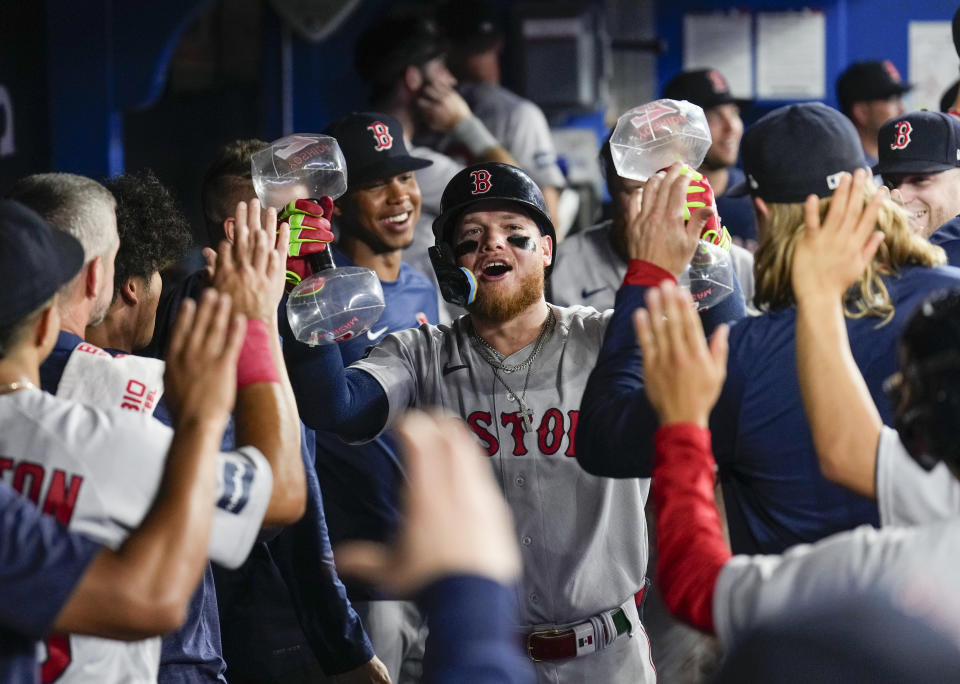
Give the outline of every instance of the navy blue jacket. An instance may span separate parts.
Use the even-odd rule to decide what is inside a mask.
[[[726,381],[710,422],[734,553],[777,553],[798,543],[815,541],[830,534],[866,523],[879,524],[876,504],[826,480],[820,472],[799,389],[796,372],[795,309],[791,308],[741,320],[732,327]],[[654,453],[653,434],[658,421],[642,390],[642,362],[629,318],[629,311],[642,303],[643,288],[623,288],[602,350],[584,396],[579,425],[577,458],[590,473],[619,477],[650,476]],[[884,278],[896,311],[892,321],[879,327],[877,318],[846,320],[853,354],[886,423],[892,423],[891,409],[882,391],[882,382],[897,369],[896,344],[904,324],[913,309],[930,293],[944,289],[960,289],[960,269],[906,267],[899,277]],[[616,458],[625,439],[635,444],[630,460]]]

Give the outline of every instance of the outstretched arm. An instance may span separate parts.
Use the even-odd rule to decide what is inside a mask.
[[[386,394],[378,382],[369,374],[361,370],[343,367],[343,358],[336,344],[311,347],[296,340],[288,326],[284,325],[284,354],[301,418],[310,429],[334,433],[347,442],[358,442],[371,439],[381,432],[387,422],[389,407]]]
[[[632,258],[617,297],[613,315],[608,325],[598,359],[585,388],[578,427],[576,455],[581,466],[592,474],[611,477],[649,477],[652,472],[654,446],[652,437],[658,425],[657,417],[644,392],[642,355],[636,339],[632,321],[634,311],[643,306],[647,290],[665,281],[675,282],[694,254],[702,225],[712,216],[711,209],[700,208],[686,224],[681,216],[689,177],[681,174],[681,167],[675,164],[666,175],[652,177],[643,190],[643,203],[638,193],[634,201],[634,214],[626,234],[628,252]],[[735,291],[717,305],[700,313],[705,332],[710,335],[719,324],[737,320],[745,315],[742,293],[735,280]]]
[[[272,209],[267,210],[267,225],[261,226],[259,200],[253,199],[248,208],[245,202],[238,203],[235,214],[234,242],[223,241],[219,248],[211,285],[217,290],[231,295],[235,312],[244,315],[248,321],[247,335],[238,365],[238,389],[235,413],[236,442],[238,446],[253,445],[264,455],[273,470],[274,486],[264,519],[264,525],[282,525],[296,522],[304,512],[306,495],[304,470],[300,455],[300,430],[296,407],[283,362],[277,325],[277,310],[283,291],[289,229],[284,223],[276,245],[276,212]]]
[[[875,228],[876,217],[880,206],[888,195],[886,188],[879,188],[868,203],[863,192],[869,177],[864,170],[857,170],[851,178],[848,174],[840,181],[822,225],[818,199],[814,196],[807,197],[805,209],[805,229],[795,247],[792,276],[793,288],[797,301],[796,335],[798,378],[820,465],[825,477],[864,496],[876,498],[876,463],[882,420],[850,349],[843,309],[843,296],[870,262],[883,237]]]

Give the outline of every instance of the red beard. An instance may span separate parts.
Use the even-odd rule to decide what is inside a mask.
[[[520,281],[514,291],[500,294],[501,282],[494,283],[479,281],[477,296],[474,302],[467,306],[468,311],[473,315],[495,322],[507,322],[541,299],[543,295],[545,278],[544,269],[540,268],[532,271]]]

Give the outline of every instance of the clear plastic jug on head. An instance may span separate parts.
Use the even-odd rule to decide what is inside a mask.
[[[712,141],[705,115],[700,107],[684,100],[660,99],[631,109],[620,117],[610,139],[610,149],[614,165],[619,176],[638,181],[646,181],[658,171],[680,161],[695,169],[701,165]]]
[[[646,181],[658,172],[676,162],[682,162],[693,170],[700,166],[713,141],[704,112],[700,107],[684,100],[660,99],[631,109],[620,117],[610,139],[610,151],[617,174],[622,177],[638,181]],[[733,280],[735,276],[729,251],[701,239],[690,263],[679,278],[679,285],[690,290],[698,310],[708,309],[728,297],[734,290]]]
[[[375,324],[385,307],[383,289],[374,271],[359,267],[336,268],[330,248],[309,256],[312,274],[301,281],[289,294],[287,300],[287,318],[296,339],[311,345],[340,342],[364,333]],[[254,154],[251,163],[253,183],[258,197],[264,206],[280,209],[293,200],[329,196],[335,199],[347,190],[346,163],[337,141],[330,136],[311,134],[296,134],[279,139],[263,150]]]

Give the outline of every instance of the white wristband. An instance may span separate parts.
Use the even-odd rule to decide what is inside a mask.
[[[474,115],[470,115],[460,122],[452,131],[453,135],[468,148],[473,155],[479,156],[491,148],[500,146],[499,141],[492,135],[479,118]]]

